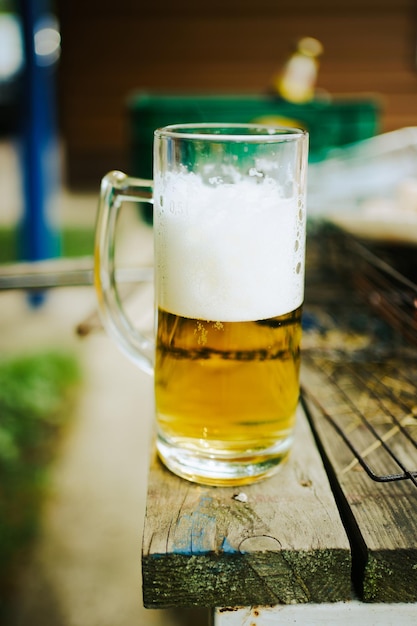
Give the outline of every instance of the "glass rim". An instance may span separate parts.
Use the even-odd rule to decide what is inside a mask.
[[[171,124],[157,129],[154,132],[155,137],[162,138],[184,139],[195,140],[234,142],[238,141],[255,143],[260,142],[281,142],[294,140],[308,136],[308,131],[304,129],[288,126],[247,123],[224,123],[220,122],[206,123],[200,123]]]

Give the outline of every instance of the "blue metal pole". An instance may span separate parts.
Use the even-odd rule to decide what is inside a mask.
[[[43,22],[50,14],[47,0],[20,0],[25,59],[21,97],[21,161],[24,207],[19,239],[20,258],[27,261],[35,261],[60,255],[60,241],[58,207],[54,204],[60,177],[60,165],[56,123],[55,80],[56,63],[45,55],[36,46],[35,35],[40,32]],[[37,304],[43,300],[41,294],[31,294],[30,299],[33,304]]]

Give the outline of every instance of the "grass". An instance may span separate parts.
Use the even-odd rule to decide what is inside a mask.
[[[13,585],[14,577],[24,555],[37,533],[42,503],[47,488],[49,471],[63,428],[70,418],[71,399],[81,379],[81,373],[77,358],[65,352],[54,351],[0,360],[0,619],[7,608],[8,596]]]
[[[43,500],[47,492],[50,469],[65,426],[70,421],[72,404],[77,386],[81,380],[81,372],[77,359],[71,354],[59,351],[30,354],[0,359],[0,624],[6,619],[17,575],[38,531]],[[61,234],[60,251],[62,257],[88,256],[93,254],[94,238],[94,229],[66,227]],[[16,228],[0,227],[0,265],[19,261],[19,236]]]
[[[90,228],[65,227],[61,234],[61,256],[66,257],[86,256],[93,255],[94,243],[94,230]],[[19,260],[19,243],[17,230],[13,228],[2,227],[0,230],[0,264],[5,263],[15,262]]]

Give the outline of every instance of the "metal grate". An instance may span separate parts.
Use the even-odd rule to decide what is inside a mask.
[[[329,239],[339,248],[334,258],[338,260],[338,270],[351,282],[352,286],[371,308],[393,328],[399,331],[407,341],[417,346],[417,287],[416,262],[417,250],[415,246],[393,244],[385,245],[366,242],[361,241],[339,229],[334,229],[333,236]]]
[[[307,326],[302,361],[307,376],[302,377],[302,393],[307,406],[312,403],[337,432],[353,454],[353,459],[342,471],[347,472],[360,465],[373,480],[380,482],[409,480],[417,487],[417,287],[413,279],[402,270],[408,267],[407,251],[402,249],[400,254],[391,247],[377,251],[347,234],[332,228],[316,237],[313,249],[313,274],[307,274],[306,309]],[[401,272],[393,263],[403,263]],[[411,250],[412,256],[416,256],[416,250]],[[323,259],[326,264],[323,274]]]

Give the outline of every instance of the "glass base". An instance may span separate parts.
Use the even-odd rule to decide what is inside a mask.
[[[212,453],[191,448],[185,448],[174,445],[163,438],[159,436],[156,443],[159,456],[164,465],[175,474],[189,481],[204,485],[215,486],[238,486],[256,482],[275,474],[287,459],[292,445],[293,438],[289,437],[280,441],[272,447],[265,450],[252,450],[244,453],[230,452],[226,454]]]

